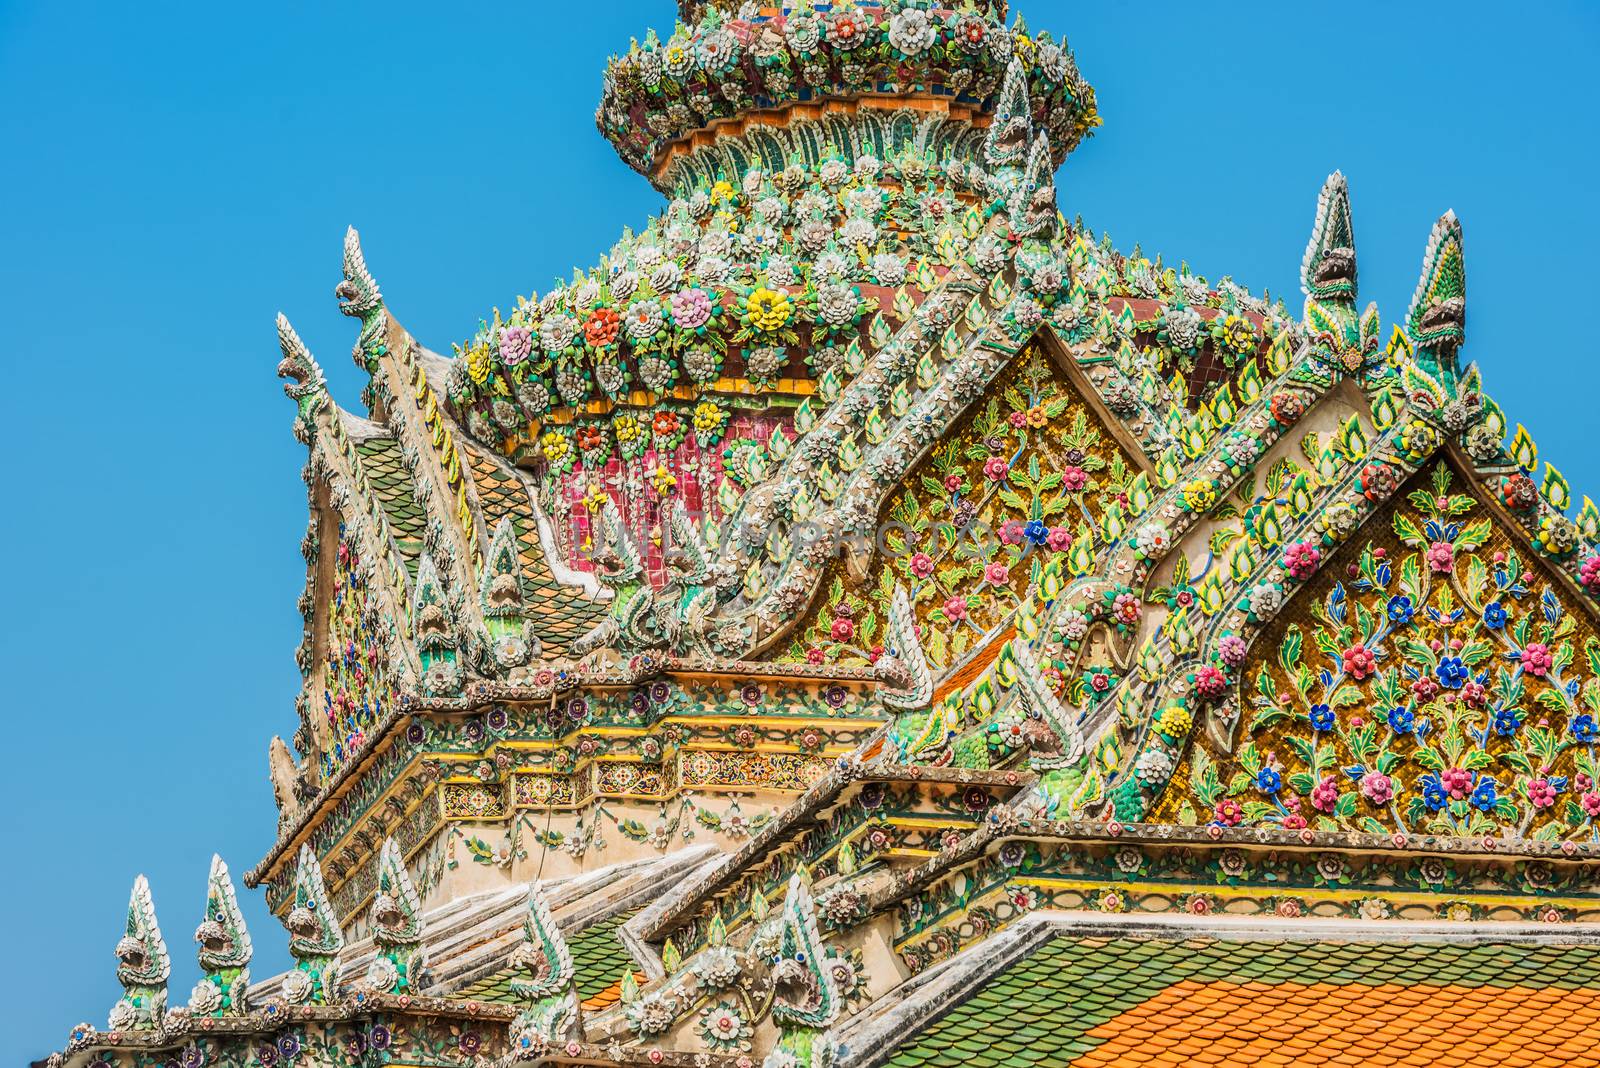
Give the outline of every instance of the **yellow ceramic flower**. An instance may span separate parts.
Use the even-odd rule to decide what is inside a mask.
[[[570,447],[566,437],[559,433],[552,431],[542,436],[541,445],[546,459],[553,463],[560,462],[566,455]]]
[[[1209,480],[1198,479],[1188,483],[1183,490],[1183,500],[1192,512],[1201,512],[1207,510],[1215,503],[1217,495],[1215,488]]]
[[[662,496],[666,496],[677,484],[677,479],[666,466],[662,465],[657,467],[651,474],[651,481],[657,493]]]
[[[469,378],[477,385],[481,387],[487,382],[492,371],[492,360],[489,348],[486,343],[480,343],[473,346],[467,353],[466,367]]]
[[[722,411],[714,402],[702,401],[695,407],[693,415],[693,424],[696,430],[704,432],[716,429],[722,421]]]
[[[780,292],[761,286],[749,297],[748,306],[751,323],[763,332],[772,332],[781,329],[791,318],[793,307],[786,293]]]
[[[598,512],[609,498],[605,490],[597,484],[591,486],[584,498],[584,503],[590,512]]]
[[[619,416],[613,423],[613,431],[618,441],[625,444],[631,443],[639,438],[641,431],[637,420],[630,416]]]
[[[1161,713],[1158,719],[1157,728],[1162,734],[1176,738],[1186,736],[1192,726],[1193,722],[1192,714],[1186,709],[1180,706],[1170,706]]]
[[[722,179],[713,185],[710,194],[713,204],[731,200],[736,196],[734,188],[731,183]]]

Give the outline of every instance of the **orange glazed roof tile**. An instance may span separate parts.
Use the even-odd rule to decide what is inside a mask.
[[[1600,1044],[1589,1037],[1600,1020],[1600,946],[1522,943],[1421,943],[1058,937],[991,979],[983,989],[897,1049],[887,1063],[894,1066],[934,1065],[956,1036],[981,1033],[985,1042],[962,1060],[970,1068],[1003,1065],[1020,1038],[1032,1063],[1056,1066],[1189,1065],[1199,1064],[1442,1068],[1449,1065],[1600,1065]]]

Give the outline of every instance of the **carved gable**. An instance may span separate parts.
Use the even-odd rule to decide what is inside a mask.
[[[1600,742],[1600,640],[1593,617],[1449,459],[1427,465],[1307,582],[1251,647],[1241,676],[1243,721],[1231,755],[1200,734],[1154,817],[1164,821],[1262,824],[1407,835],[1496,835],[1556,839],[1591,836],[1600,812],[1595,748]]]
[[[1063,575],[1087,573],[1111,530],[1120,530],[1127,487],[1140,471],[1135,455],[1108,427],[1115,424],[1083,393],[1044,342],[1029,344],[951,431],[910,473],[880,513],[871,567],[865,576],[852,576],[848,562],[836,564],[827,579],[827,598],[798,631],[788,658],[857,664],[875,658],[894,584],[904,584],[910,593],[926,656],[936,674],[947,672],[1006,632],[1005,623],[1049,565]]]

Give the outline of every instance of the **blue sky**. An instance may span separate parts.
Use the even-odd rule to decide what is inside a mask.
[[[671,0],[510,4],[56,5],[0,2],[0,335],[8,387],[1,396],[11,473],[2,549],[11,569],[4,617],[11,766],[1,780],[8,864],[0,889],[9,964],[0,980],[8,1056],[41,1057],[81,1018],[99,1024],[117,995],[112,954],[132,877],[146,871],[174,957],[173,1003],[181,1003],[198,975],[192,944],[213,849],[240,875],[263,855],[275,832],[265,744],[293,730],[305,501],[289,403],[278,390],[273,313],[286,311],[327,371],[337,397],[358,408],[359,374],[347,356],[356,332],[332,299],[345,225],[356,224],[392,312],[431,348],[469,336],[479,316],[595,258],[660,203],[592,128],[604,57],[652,24],[670,30]],[[1062,206],[1117,242],[1299,301],[1296,276],[1321,179],[1337,166],[1351,178],[1363,293],[1393,322],[1405,312],[1432,220],[1453,207],[1465,222],[1469,288],[1468,356],[1483,365],[1487,387],[1577,487],[1600,496],[1600,460],[1585,441],[1593,422],[1590,322],[1600,93],[1594,78],[1600,7],[1582,2],[1503,3],[1068,3],[1020,0],[1032,26],[1065,33],[1099,95],[1106,127],[1068,159],[1060,178]],[[286,963],[285,937],[253,891],[244,895],[262,976]]]

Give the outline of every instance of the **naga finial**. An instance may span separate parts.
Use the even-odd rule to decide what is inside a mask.
[[[282,358],[277,366],[277,377],[293,380],[284,386],[285,393],[291,397],[298,400],[315,391],[325,391],[326,383],[322,370],[285,315],[281,311],[277,316],[277,329]]]
[[[198,959],[203,975],[192,992],[188,1007],[193,1016],[223,1017],[242,1016],[248,1014],[247,993],[252,946],[227,866],[219,856],[214,854],[209,875],[205,918],[196,930],[195,939],[198,944]]]
[[[1301,278],[1303,292],[1309,298],[1321,301],[1337,300],[1353,306],[1357,293],[1357,270],[1351,206],[1347,178],[1336,170],[1326,180],[1321,190],[1312,234],[1302,261]]]
[[[554,919],[539,882],[535,880],[530,886],[521,942],[509,960],[516,974],[510,981],[511,992],[525,1004],[512,1025],[513,1044],[520,1056],[536,1056],[554,1042],[570,1036],[578,1023],[576,993],[573,985],[574,964],[569,948]]]
[[[420,897],[407,871],[397,843],[392,837],[385,839],[379,855],[378,888],[370,909],[369,917],[377,952],[363,980],[363,985],[372,992],[403,994],[413,993],[421,986],[426,967]]]
[[[1417,361],[1422,369],[1448,383],[1456,373],[1456,356],[1465,339],[1465,277],[1462,227],[1454,212],[1450,210],[1434,224],[1425,252],[1422,272],[1406,318],[1406,327],[1417,352]]]
[[[781,928],[771,973],[774,995],[771,1010],[772,1020],[780,1029],[779,1041],[764,1064],[813,1065],[826,1062],[826,1030],[841,1016],[844,1000],[828,962],[830,955],[819,933],[815,905],[801,869],[791,876],[784,905]]]
[[[116,975],[125,992],[110,1011],[108,1026],[111,1031],[158,1030],[162,1025],[167,1005],[167,981],[170,974],[170,958],[158,925],[147,880],[142,874],[135,879],[129,902],[125,933],[115,946],[118,963]]]
[[[879,662],[879,671],[888,684],[879,695],[885,706],[901,712],[923,708],[930,702],[934,689],[934,679],[916,632],[916,620],[910,599],[905,587],[897,582],[891,600],[887,620],[888,643]]]
[[[296,962],[295,968],[286,975],[283,984],[283,995],[290,1004],[328,1004],[336,998],[339,988],[340,956],[344,946],[342,931],[330,904],[320,864],[308,844],[303,844],[299,854],[293,893],[293,904],[284,922],[290,934],[289,949]]]
[[[353,226],[348,228],[344,239],[343,280],[336,286],[335,294],[338,299],[341,312],[352,317],[366,318],[382,306],[382,296],[378,285],[366,266],[358,232]]]
[[[1013,58],[1008,66],[997,98],[996,109],[986,136],[984,151],[985,161],[992,170],[1007,167],[1018,168],[1023,167],[1032,139],[1033,125],[1026,70],[1020,58]]]
[[[519,545],[513,518],[507,515],[495,526],[478,580],[480,605],[488,632],[489,646],[497,669],[508,670],[526,664],[540,649],[537,636],[525,622],[526,602]]]

